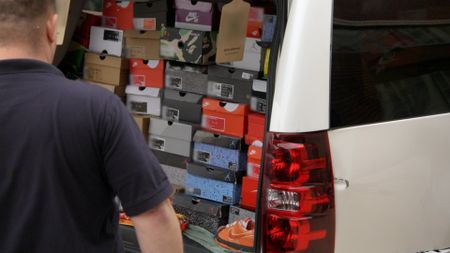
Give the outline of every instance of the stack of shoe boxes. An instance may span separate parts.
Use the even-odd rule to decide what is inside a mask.
[[[216,38],[220,17],[220,3],[185,0],[143,0],[127,1],[105,0],[102,26],[91,26],[89,50],[85,57],[84,79],[104,85],[122,97],[126,96],[126,104],[148,141],[148,145],[160,162],[172,183],[185,189],[185,194],[177,193],[174,199],[174,206],[177,212],[185,214],[191,224],[202,226],[215,234],[218,227],[239,219],[254,218],[258,178],[264,139],[267,82],[263,79],[267,75],[268,55],[267,51],[275,24],[273,16],[264,15],[264,7],[251,7],[244,53],[242,61],[215,65]]]

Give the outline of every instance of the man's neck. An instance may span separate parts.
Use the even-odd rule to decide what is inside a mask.
[[[41,61],[48,63],[51,63],[50,59],[46,59],[48,58],[43,54],[37,50],[26,50],[21,48],[13,47],[4,47],[0,46],[0,60],[22,59],[29,59]]]

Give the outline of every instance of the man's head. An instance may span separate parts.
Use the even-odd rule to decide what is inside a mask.
[[[0,0],[0,59],[23,58],[34,58],[43,60],[48,62],[52,61],[56,47],[56,27],[57,17],[55,13],[55,0]]]

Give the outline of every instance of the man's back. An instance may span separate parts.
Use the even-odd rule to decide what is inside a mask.
[[[118,99],[113,94],[91,85],[66,80],[57,69],[47,64],[30,60],[0,61],[0,236],[0,252],[123,252],[118,238],[117,227],[118,212],[113,200],[115,193],[121,198],[128,213],[136,215],[154,206],[170,194],[166,176],[161,171],[157,162],[149,152],[142,137]],[[142,188],[144,182],[154,182],[153,186]]]

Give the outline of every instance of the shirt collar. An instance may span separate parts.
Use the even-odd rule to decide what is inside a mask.
[[[41,61],[30,59],[10,59],[6,60],[0,60],[0,75],[12,74],[31,73],[49,73],[64,76],[62,72],[59,69],[52,65]]]

